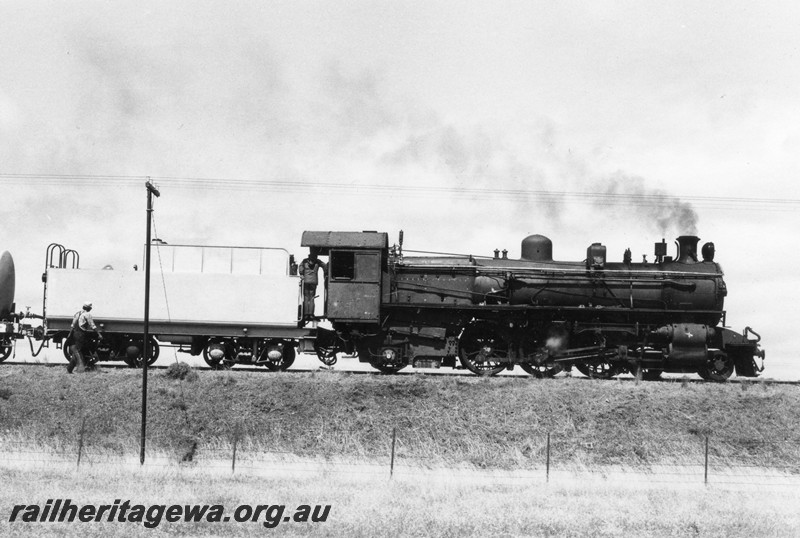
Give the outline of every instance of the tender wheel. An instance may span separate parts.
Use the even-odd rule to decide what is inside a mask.
[[[74,339],[71,336],[63,338],[61,345],[62,353],[64,357],[67,361],[70,361],[72,357],[71,358],[70,346],[74,344]]]
[[[296,355],[295,350],[293,345],[282,342],[268,344],[265,352],[267,359],[263,364],[267,369],[274,372],[287,370],[294,362]]]
[[[2,362],[9,357],[12,351],[12,345],[10,344],[2,344],[4,345],[0,345],[0,362]]]
[[[734,370],[734,362],[732,358],[722,351],[718,351],[710,353],[706,364],[698,370],[698,374],[705,380],[720,382],[728,381]]]
[[[578,370],[587,377],[597,379],[610,379],[619,373],[618,367],[608,362],[600,361],[601,362],[583,363],[575,364]]]
[[[496,325],[485,322],[476,322],[466,327],[463,332],[459,341],[459,357],[463,366],[475,374],[485,376],[493,376],[504,370],[507,366],[507,359],[509,355],[509,345],[507,339]]]
[[[131,366],[139,368],[142,367],[143,341],[130,341],[126,351],[125,363]],[[148,349],[149,355],[147,363],[149,366],[156,362],[160,354],[160,347],[157,341],[152,337],[150,337]]]
[[[546,347],[542,346],[540,340],[531,333],[525,337],[522,343],[522,353],[526,359],[533,362],[521,363],[518,365],[528,374],[537,378],[553,377],[563,370],[563,366],[559,363],[553,361]]]
[[[203,350],[203,357],[206,363],[213,369],[230,369],[234,362],[231,347],[221,340],[215,339],[211,339]]]

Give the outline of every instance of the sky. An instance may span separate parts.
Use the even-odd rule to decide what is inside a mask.
[[[791,2],[334,2],[121,2],[5,1],[0,6],[0,247],[13,255],[17,271],[17,306],[41,310],[41,276],[47,244],[57,242],[80,252],[82,267],[141,265],[145,236],[146,178],[151,177],[161,191],[153,212],[157,235],[168,242],[283,247],[298,255],[302,230],[376,230],[389,232],[392,243],[402,229],[407,249],[486,254],[500,247],[516,258],[523,237],[537,232],[553,239],[555,259],[581,261],[590,243],[603,242],[612,261],[621,261],[625,248],[652,259],[653,243],[689,232],[714,243],[726,275],[728,324],[738,331],[749,325],[762,334],[769,376],[800,378],[792,338],[798,319],[800,249],[794,244],[798,227],[800,154],[800,6]]]

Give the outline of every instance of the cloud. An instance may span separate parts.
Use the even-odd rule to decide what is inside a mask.
[[[554,230],[573,225],[576,208],[568,197],[554,193],[585,189],[587,180],[603,175],[592,155],[571,144],[555,120],[543,115],[504,122],[479,115],[446,116],[423,100],[415,100],[394,84],[386,71],[352,62],[335,51],[301,65],[294,56],[277,53],[268,35],[254,29],[242,29],[234,40],[226,38],[227,29],[209,29],[210,35],[200,40],[194,31],[176,29],[151,43],[135,32],[128,34],[95,23],[65,32],[70,54],[57,113],[10,125],[12,130],[5,157],[11,171],[82,176],[221,178],[234,183],[178,184],[163,179],[163,198],[157,202],[158,232],[169,242],[296,245],[302,229],[416,229],[416,237],[446,250],[488,250],[497,246],[495,237],[542,229]],[[43,189],[21,188],[10,211],[16,215],[49,215],[49,225],[29,232],[31,241],[43,245],[55,239],[119,267],[140,256],[143,190],[128,183],[115,189],[107,179],[98,185],[66,178]],[[643,178],[623,174],[600,181],[598,188],[614,193],[654,191]],[[297,188],[249,190],[233,188],[237,179],[294,182]],[[364,184],[385,189],[366,193],[338,188],[301,189],[302,183]],[[642,222],[682,217],[668,212],[656,218],[650,210],[624,208],[627,216]],[[621,208],[596,206],[607,218]],[[28,103],[46,100],[46,91]]]
[[[18,107],[14,101],[0,88],[0,132],[10,132],[17,126],[19,119],[19,112]]]

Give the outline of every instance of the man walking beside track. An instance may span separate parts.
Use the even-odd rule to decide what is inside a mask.
[[[92,302],[85,302],[81,310],[76,313],[73,318],[70,334],[67,339],[68,342],[71,339],[73,343],[70,347],[70,353],[71,359],[67,368],[67,372],[71,374],[75,368],[78,374],[84,372],[88,365],[84,353],[90,353],[88,346],[90,339],[90,333],[95,333],[102,338],[94,322],[91,314],[92,306]]]

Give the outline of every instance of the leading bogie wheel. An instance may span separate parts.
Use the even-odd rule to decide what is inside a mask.
[[[657,381],[661,379],[663,373],[662,369],[645,368],[638,363],[627,367],[628,371],[637,379],[645,381]]]
[[[620,372],[619,371],[618,367],[612,363],[600,360],[602,361],[592,362],[577,363],[576,367],[581,373],[590,378],[597,379],[611,379]]]
[[[698,374],[705,380],[720,382],[727,381],[734,372],[734,362],[732,357],[722,351],[710,352],[706,363],[698,370]]]
[[[661,379],[664,370],[652,369],[641,369],[641,379],[648,381],[657,381]]]

